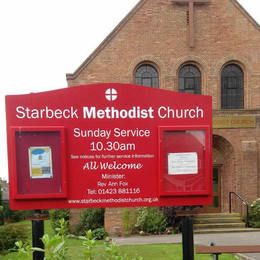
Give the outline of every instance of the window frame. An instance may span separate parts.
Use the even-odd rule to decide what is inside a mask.
[[[145,87],[160,88],[160,81],[159,72],[156,66],[153,64],[149,62],[143,62],[145,63],[140,63],[136,68],[134,72],[134,81],[136,85],[145,86]],[[142,84],[145,82],[143,82],[144,80],[148,80],[150,81],[149,83],[151,84]],[[147,75],[145,76],[142,74],[147,74],[150,73],[151,75],[152,76]],[[138,74],[139,72],[139,76]],[[144,71],[141,71],[142,70]]]
[[[178,72],[178,91],[182,93],[188,93],[197,94],[201,94],[202,92],[202,85],[201,87],[202,81],[202,74],[200,69],[198,65],[197,67],[197,64],[191,63],[184,63],[180,68]],[[187,80],[191,80],[192,78],[193,83],[193,87],[188,86],[187,81]],[[196,74],[195,76],[189,75],[184,76],[186,75],[184,74]],[[186,70],[188,71],[183,71]],[[197,83],[197,87],[196,85]]]
[[[221,109],[244,109],[244,88],[245,84],[244,79],[245,79],[244,75],[244,71],[243,69],[239,64],[235,63],[227,63],[222,67],[221,72],[221,98]]]

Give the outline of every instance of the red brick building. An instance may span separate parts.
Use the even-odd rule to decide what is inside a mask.
[[[68,86],[98,82],[111,82],[132,83],[176,91],[209,95],[213,96],[213,147],[214,153],[213,157],[214,167],[213,173],[214,185],[214,206],[203,209],[205,211],[224,212],[228,211],[228,196],[230,191],[234,191],[250,201],[260,196],[260,27],[236,0],[141,0],[134,8],[73,74],[67,74]],[[114,232],[122,227],[122,210],[108,209],[106,213],[106,227],[108,231]],[[77,214],[77,210],[71,213]]]

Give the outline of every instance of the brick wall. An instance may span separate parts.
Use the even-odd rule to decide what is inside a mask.
[[[178,69],[184,62],[193,61],[198,65],[202,73],[202,92],[213,96],[215,109],[220,107],[219,87],[220,83],[220,72],[223,65],[230,61],[235,61],[244,69],[245,77],[245,107],[250,108],[260,108],[259,100],[260,96],[260,51],[260,38],[259,29],[232,0],[215,0],[206,5],[199,5],[195,7],[195,47],[191,49],[188,45],[188,30],[186,12],[188,7],[181,5],[173,5],[171,0],[146,0],[137,11],[132,13],[130,19],[123,23],[122,28],[118,29],[113,37],[109,37],[102,46],[102,50],[95,53],[79,73],[67,78],[69,86],[87,83],[100,82],[133,82],[133,73],[138,63],[147,60],[152,61],[158,67],[160,74],[160,87],[168,89],[176,90]]]

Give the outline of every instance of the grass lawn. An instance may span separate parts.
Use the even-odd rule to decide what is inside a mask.
[[[150,245],[140,245],[120,246],[119,250],[122,254],[126,254],[131,257],[142,256],[144,260],[146,259],[163,260],[182,260],[182,246],[179,244],[154,244]],[[69,259],[84,259],[83,257],[84,247],[81,240],[71,238],[67,240],[67,242]],[[17,260],[18,258],[16,253],[10,253],[4,256],[0,254],[0,259],[5,260]],[[213,258],[209,255],[195,255],[195,260],[209,260]],[[53,232],[51,228],[49,221],[45,221],[45,232],[52,236]],[[26,225],[28,228],[29,237],[31,237],[31,226],[30,221],[19,222],[20,225]],[[235,260],[235,257],[231,255],[222,255],[218,258],[221,260]],[[103,242],[97,242],[97,247],[96,245],[95,251],[101,254],[103,248]]]

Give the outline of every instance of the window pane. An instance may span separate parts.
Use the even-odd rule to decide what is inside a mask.
[[[150,86],[151,87],[152,86],[152,82],[151,78],[143,78],[142,81],[142,85],[145,86]]]
[[[182,67],[179,73],[179,91],[182,92],[198,94],[201,94],[201,75],[200,71],[196,66],[192,65],[186,65]]]
[[[158,88],[159,86],[159,78],[157,70],[151,65],[147,64],[143,64],[137,68],[135,75],[135,83],[138,85],[153,87]]]
[[[240,109],[244,107],[244,79],[243,72],[239,66],[235,64],[229,64],[223,68],[221,76],[221,108],[224,109]]]

